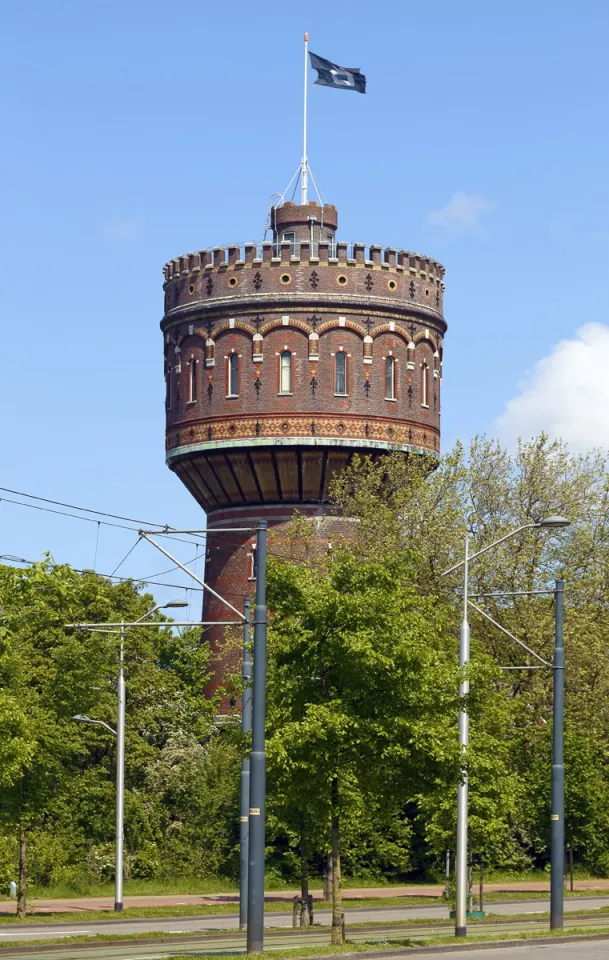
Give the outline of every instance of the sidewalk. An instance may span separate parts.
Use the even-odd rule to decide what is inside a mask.
[[[238,904],[238,894],[234,892],[226,893],[221,892],[213,895],[193,895],[125,896],[124,907],[224,904]],[[91,910],[112,910],[114,902],[112,897],[77,897],[61,899],[35,899],[29,902],[29,910],[41,913],[82,911]],[[371,888],[351,888],[343,890],[343,898],[403,897],[406,902],[409,897],[440,897],[443,892],[443,885],[414,885],[386,886]],[[485,893],[534,892],[549,892],[549,880],[545,881],[494,883],[485,884]],[[574,886],[576,890],[609,890],[609,880],[597,880],[575,881]],[[266,902],[290,900],[301,892],[297,889],[265,892]],[[16,908],[15,901],[3,899],[0,903],[0,913],[14,913]],[[310,888],[315,898],[321,897],[321,888]]]

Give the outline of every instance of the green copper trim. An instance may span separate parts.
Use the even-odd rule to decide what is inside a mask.
[[[426,455],[438,458],[437,453],[424,447],[405,444],[355,438],[288,437],[268,438],[259,437],[231,440],[222,440],[184,445],[167,451],[165,460],[168,464],[174,459],[194,453],[233,450],[248,448],[279,447],[354,448],[366,451],[383,450],[389,452],[406,452],[418,455]]]

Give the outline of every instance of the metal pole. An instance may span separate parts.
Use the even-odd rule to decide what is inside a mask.
[[[302,205],[306,205],[308,200],[308,169],[307,146],[307,79],[308,37],[308,33],[304,33],[304,103],[303,126],[303,154],[301,164],[301,201]]]
[[[555,580],[555,639],[553,672],[553,732],[552,755],[551,812],[551,862],[550,925],[551,929],[563,929],[564,837],[564,649],[563,644],[564,580]]]
[[[465,756],[467,751],[469,739],[469,718],[466,710],[462,705],[459,714],[459,745],[462,756],[462,776],[458,784],[457,803],[457,826],[455,879],[456,885],[455,936],[464,938],[467,934],[468,855],[468,776]],[[468,620],[469,539],[466,534],[465,544],[463,599],[463,617],[460,629],[459,666],[464,669],[470,659],[470,630]],[[459,686],[459,695],[462,699],[469,694],[469,680],[463,679]]]
[[[266,575],[267,521],[259,520],[257,526],[256,549],[257,566],[256,577],[256,603],[254,617],[254,654],[252,748],[250,759],[249,858],[247,942],[247,952],[262,952],[264,947],[264,886],[266,767],[265,744],[266,645],[267,636]]]
[[[125,688],[123,663],[124,659],[124,625],[121,625],[120,642],[120,663],[118,681],[117,730],[116,785],[116,827],[115,850],[115,897],[114,910],[120,913],[123,909],[123,848],[124,826],[124,773],[125,751]]]
[[[245,743],[245,737],[252,729],[252,698],[251,681],[252,675],[249,645],[250,639],[250,600],[248,596],[244,601],[244,642],[242,672],[242,733],[244,740],[240,786],[240,898],[239,923],[240,929],[244,929],[247,923],[249,836],[249,801],[250,779],[250,760]]]

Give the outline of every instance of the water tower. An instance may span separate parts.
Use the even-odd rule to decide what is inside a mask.
[[[209,528],[255,525],[257,518],[267,518],[271,532],[290,520],[295,509],[307,516],[332,517],[329,488],[332,477],[344,469],[356,453],[378,456],[397,450],[412,455],[440,453],[440,388],[442,367],[444,267],[433,259],[406,250],[337,240],[338,214],[334,205],[282,203],[271,209],[272,241],[199,250],[173,259],[164,267],[165,311],[162,323],[165,353],[167,462],[206,513]],[[253,535],[228,534],[210,537],[205,580],[239,609],[252,590],[255,567]],[[225,619],[225,610],[206,594],[203,620]],[[218,663],[210,692],[222,681],[222,668]],[[220,635],[209,632],[212,648]]]

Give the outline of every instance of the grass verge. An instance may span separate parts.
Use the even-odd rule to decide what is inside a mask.
[[[551,938],[560,939],[564,937],[598,937],[600,931],[596,928],[579,927],[561,931],[543,931],[509,932],[486,935],[473,935],[458,939],[451,935],[424,938],[410,937],[385,938],[374,941],[349,941],[341,947],[329,945],[308,947],[299,945],[284,947],[248,955],[248,959],[261,960],[268,958],[275,960],[340,954],[382,950],[389,948],[411,948],[446,945],[460,946],[467,943],[491,943],[510,941],[521,941]],[[36,941],[35,946],[62,944],[68,945],[86,943],[110,944],[117,941],[125,942],[143,939],[139,934],[123,936],[90,936],[62,938],[52,938]],[[195,952],[191,950],[186,954],[167,954],[174,960],[192,960],[193,956],[210,956],[203,950]],[[222,960],[243,960],[243,952],[230,953],[222,951]],[[167,933],[158,932],[145,935],[145,939],[153,941],[167,939]],[[21,941],[2,942],[2,949],[20,947],[25,944]],[[171,934],[171,940],[177,939],[180,934]]]

